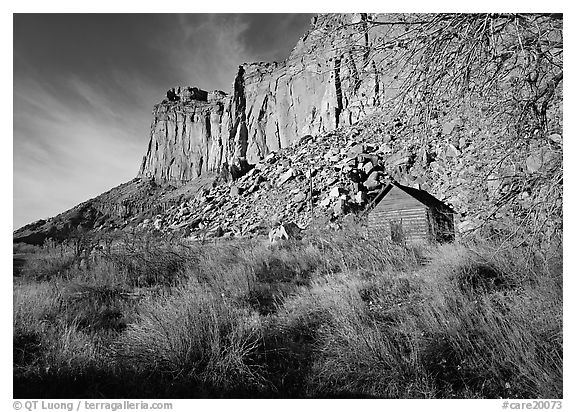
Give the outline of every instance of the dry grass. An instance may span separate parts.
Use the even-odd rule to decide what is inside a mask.
[[[310,233],[302,242],[290,242],[271,248],[258,241],[233,241],[204,245],[169,244],[161,240],[117,249],[86,268],[72,267],[45,280],[31,272],[14,286],[14,389],[19,396],[63,394],[58,390],[66,383],[69,396],[186,396],[390,397],[399,398],[489,397],[562,398],[562,293],[561,254],[545,259],[529,250],[484,241],[422,248],[406,248],[363,237],[360,231]]]
[[[173,379],[201,383],[220,390],[249,389],[262,383],[262,378],[257,371],[250,363],[250,356],[257,346],[260,325],[258,315],[234,306],[206,291],[185,288],[174,291],[171,295],[147,300],[140,305],[138,318],[119,339],[115,345],[117,358],[123,363],[132,363],[147,372],[158,372]]]

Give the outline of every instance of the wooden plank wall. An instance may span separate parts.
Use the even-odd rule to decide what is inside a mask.
[[[430,234],[427,210],[426,206],[421,204],[417,207],[395,209],[391,209],[375,208],[370,214],[368,220],[368,225],[371,233],[377,236],[381,236],[390,239],[392,238],[391,223],[396,222],[401,224],[402,230],[402,237],[407,242],[425,242],[429,240]]]

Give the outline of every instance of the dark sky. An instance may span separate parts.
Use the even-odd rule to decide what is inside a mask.
[[[35,220],[52,216],[135,177],[147,144],[153,104],[161,100],[168,88],[181,85],[197,86],[204,89],[230,91],[238,65],[244,62],[284,60],[309,25],[311,14],[187,14],[14,14],[14,138],[14,228]]]

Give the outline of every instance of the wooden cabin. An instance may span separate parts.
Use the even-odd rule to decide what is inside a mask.
[[[401,185],[397,181],[389,184],[379,193],[370,206],[368,213],[368,227],[369,233],[375,236],[384,236],[397,243],[451,242],[455,239],[454,223],[454,211],[448,206],[425,191]]]

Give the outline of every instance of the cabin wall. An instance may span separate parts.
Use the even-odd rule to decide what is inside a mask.
[[[431,230],[432,236],[436,241],[441,242],[449,242],[454,241],[455,237],[454,222],[454,218],[453,213],[444,212],[436,210],[430,209],[429,214],[429,220],[431,223]]]
[[[415,243],[426,242],[430,240],[430,226],[428,218],[427,208],[421,204],[416,207],[394,209],[378,208],[372,211],[368,218],[368,225],[370,233],[375,236],[386,238],[399,243]]]

